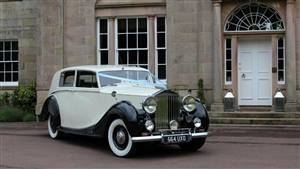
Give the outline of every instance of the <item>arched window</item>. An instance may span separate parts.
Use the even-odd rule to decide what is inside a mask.
[[[228,18],[225,24],[225,32],[247,31],[284,31],[284,24],[282,19],[276,10],[271,7],[258,3],[247,3],[235,9],[232,13]]]

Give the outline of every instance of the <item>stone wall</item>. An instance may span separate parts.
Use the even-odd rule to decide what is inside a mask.
[[[64,9],[64,67],[76,65],[96,64],[96,29],[95,6],[96,0],[65,0]]]
[[[52,76],[55,72],[63,67],[63,17],[62,0],[45,0],[39,4],[40,15],[39,22],[39,32],[38,30],[40,47],[39,53],[39,57],[37,59],[37,86],[38,90],[47,90],[50,85]]]
[[[37,80],[38,100],[36,112],[39,114],[43,103],[48,93],[52,77],[56,71],[62,68],[77,65],[96,64],[96,43],[95,20],[95,4],[96,0],[44,0],[39,3],[40,16],[39,21],[39,32],[38,30],[40,46],[39,55],[37,62]]]
[[[63,6],[63,0],[44,0],[39,2],[39,8],[40,16],[38,21],[39,27],[38,31],[39,43],[39,52],[36,63],[37,67],[36,75],[37,79],[37,100],[36,113],[39,114],[43,103],[47,95],[50,85],[52,77],[55,72],[63,67]]]
[[[197,82],[201,77],[204,81],[204,85],[207,92],[207,101],[211,102],[212,76],[212,4],[210,0],[193,1],[187,0],[175,1],[171,0],[167,0],[167,23],[168,35],[168,68],[167,72],[168,78],[168,84],[171,88],[187,90],[185,89],[193,89],[195,94],[197,87]]]
[[[37,32],[37,20],[39,17],[39,13],[37,5],[38,0],[25,0],[21,1],[14,1],[0,2],[0,40],[18,40],[19,44],[19,84],[27,84],[31,82],[36,80],[36,59],[38,55],[38,45],[37,41],[38,37]],[[2,89],[13,89],[8,87],[0,87]]]
[[[135,0],[97,0],[96,5],[98,6],[102,6],[103,8],[103,6],[107,7],[108,6],[116,6],[120,7],[121,6],[127,6],[127,5],[131,6],[143,4],[151,4],[149,5],[158,4],[164,3],[167,1],[165,0],[137,0],[139,1]]]

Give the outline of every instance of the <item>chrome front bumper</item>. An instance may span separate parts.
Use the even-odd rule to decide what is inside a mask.
[[[133,142],[146,142],[157,141],[161,141],[163,136],[161,135],[157,135],[153,136],[154,135],[150,136],[146,136],[134,137],[131,138]],[[191,133],[192,139],[195,138],[204,138],[208,136],[208,132],[200,132],[198,133]]]

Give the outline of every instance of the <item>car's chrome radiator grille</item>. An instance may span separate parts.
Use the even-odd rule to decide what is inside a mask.
[[[157,110],[155,114],[155,126],[156,131],[160,129],[169,129],[169,122],[172,120],[177,120],[179,112],[180,106],[179,95],[170,91],[166,91],[161,93],[160,93],[156,96],[157,100]]]

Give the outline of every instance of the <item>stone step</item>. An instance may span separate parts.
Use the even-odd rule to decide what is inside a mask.
[[[300,119],[300,112],[223,112],[217,113],[219,112],[214,113],[210,112],[208,113],[210,118],[287,118]]]
[[[232,124],[251,125],[299,125],[300,128],[300,119],[290,118],[225,118],[211,117],[210,119],[210,123],[213,124]]]

